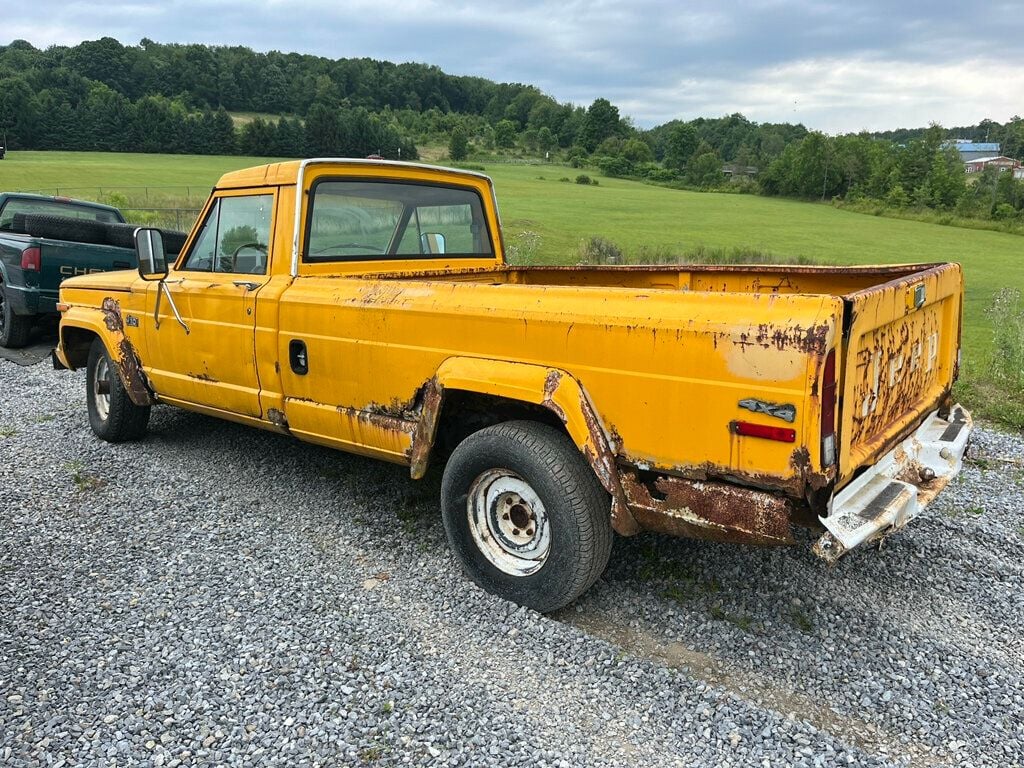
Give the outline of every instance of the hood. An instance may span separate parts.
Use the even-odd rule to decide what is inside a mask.
[[[142,281],[136,269],[130,269],[95,273],[66,278],[60,285],[61,290],[76,290],[80,289],[114,291],[130,291],[132,287],[137,281]]]

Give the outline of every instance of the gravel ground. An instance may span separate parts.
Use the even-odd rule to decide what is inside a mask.
[[[0,526],[0,764],[11,765],[379,764],[572,766],[877,765],[1024,765],[1024,542],[1022,438],[979,429],[965,473],[917,522],[876,551],[855,552],[829,571],[804,549],[756,549],[647,536],[618,540],[606,576],[578,603],[550,619],[486,595],[462,578],[446,547],[433,486],[411,483],[404,470],[168,408],[154,409],[150,434],[143,443],[115,447],[94,439],[85,418],[84,375],[0,362]]]

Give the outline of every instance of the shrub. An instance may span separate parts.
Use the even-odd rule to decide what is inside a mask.
[[[587,154],[586,150],[578,145],[574,145],[568,152],[568,160],[570,165],[574,168],[580,168],[584,166],[587,158]]]
[[[897,208],[905,208],[909,203],[909,198],[902,185],[896,184],[891,189],[886,197],[886,203],[891,206]]]
[[[655,167],[646,171],[646,177],[648,180],[660,183],[669,183],[677,181],[680,175],[675,171],[671,169],[666,169]]]
[[[586,185],[591,185],[595,183],[588,175],[584,174],[579,174],[575,179],[575,184]]]
[[[110,192],[103,196],[101,201],[108,205],[110,205],[120,209],[124,209],[130,204],[127,196],[118,192]]]
[[[543,240],[539,234],[531,230],[524,230],[514,234],[508,238],[506,253],[507,260],[513,264],[528,264],[532,262],[541,246]]]
[[[633,174],[633,164],[623,156],[602,156],[597,158],[596,162],[601,171],[607,176],[614,177],[627,177]]]
[[[452,132],[450,137],[448,149],[450,159],[454,161],[459,161],[464,159],[468,156],[469,150],[469,140],[465,129],[459,124]]]
[[[995,209],[992,214],[992,218],[996,220],[1007,220],[1013,218],[1016,214],[1016,209],[1011,205],[1007,203],[1000,203]]]
[[[578,264],[618,264],[623,263],[623,252],[616,244],[605,238],[598,236],[594,236],[580,241],[578,249]]]

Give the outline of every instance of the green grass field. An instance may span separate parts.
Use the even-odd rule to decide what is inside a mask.
[[[998,406],[1000,396],[985,382],[992,337],[992,320],[986,313],[995,291],[1006,286],[1024,290],[1024,238],[1013,234],[967,229],[859,214],[822,205],[745,195],[688,192],[601,177],[591,170],[584,171],[601,182],[595,187],[560,181],[561,177],[573,179],[583,171],[562,166],[490,165],[485,170],[494,179],[507,240],[514,241],[527,231],[534,246],[529,260],[538,263],[575,263],[581,240],[595,236],[608,238],[634,258],[644,249],[684,254],[699,248],[750,248],[787,257],[801,256],[834,264],[857,264],[958,261],[964,265],[967,284],[964,337],[964,392],[987,417],[1019,424],[1020,417],[1007,419]],[[121,190],[138,206],[138,189],[149,187],[148,195],[159,196],[158,187],[185,187],[202,198],[223,172],[267,162],[265,158],[50,152],[11,152],[0,164],[0,190],[47,189],[84,198]]]

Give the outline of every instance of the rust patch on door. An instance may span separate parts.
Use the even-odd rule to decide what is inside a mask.
[[[284,432],[289,433],[289,428],[287,419],[285,415],[281,410],[274,408],[270,408],[267,413],[267,417],[269,421]]]
[[[395,435],[410,435],[414,430],[415,423],[410,419],[394,415],[379,406],[362,409],[341,406],[335,408],[343,417]]]

